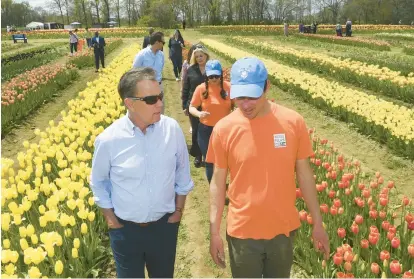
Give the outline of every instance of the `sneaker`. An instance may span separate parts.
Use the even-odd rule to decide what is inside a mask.
[[[202,163],[200,159],[198,158],[197,157],[194,161],[194,165],[197,169],[198,168],[202,167]]]

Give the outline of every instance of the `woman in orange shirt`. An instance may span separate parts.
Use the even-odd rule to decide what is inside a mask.
[[[223,80],[222,67],[218,60],[209,60],[205,66],[206,77],[205,82],[199,85],[195,90],[189,107],[189,111],[194,117],[198,117],[200,120],[197,139],[204,161],[206,156],[210,137],[213,129],[217,122],[229,114],[232,109],[232,102],[229,95],[230,89],[230,83]],[[209,184],[213,174],[213,164],[205,162],[206,174]],[[201,110],[196,109],[201,107]]]

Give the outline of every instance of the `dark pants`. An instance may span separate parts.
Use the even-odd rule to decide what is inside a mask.
[[[93,39],[89,38],[86,38],[87,46],[88,48],[92,47],[92,43],[91,40]]]
[[[99,69],[99,62],[100,60],[103,68],[105,67],[104,60],[104,49],[99,48],[95,48],[97,49],[94,49],[95,63],[96,69]]]
[[[268,240],[240,239],[227,235],[227,240],[229,249],[230,263],[233,278],[289,278],[293,261],[293,243],[296,230],[295,230],[290,233],[290,237],[286,237],[284,234],[278,235],[272,239]]]
[[[76,53],[77,51],[77,47],[78,43],[77,42],[75,43],[70,43],[70,50],[72,54],[74,50]]]
[[[198,133],[197,138],[199,147],[201,151],[203,158],[204,162],[205,160],[208,149],[210,137],[212,133],[214,127],[205,125],[203,123],[199,123],[198,129]],[[207,163],[206,161],[205,166],[206,176],[209,183],[210,183],[213,175],[213,169],[214,167],[212,163]]]
[[[178,57],[171,57],[171,59],[173,66],[174,73],[176,78],[180,78],[179,77],[181,73],[182,67],[182,56]]]
[[[190,152],[190,155],[201,161],[202,156],[201,151],[199,147],[197,137],[198,139],[198,128],[200,121],[199,123],[199,118],[195,117],[190,114],[189,115],[190,121],[192,129],[192,144],[189,154]]]
[[[140,225],[122,220],[119,221],[125,226],[119,229],[110,229],[109,232],[111,246],[116,264],[117,278],[145,278],[144,268],[147,267],[148,274],[150,278],[173,278],[179,223],[168,223],[168,218],[172,214],[167,214],[156,222],[152,223],[145,227],[141,227]]]

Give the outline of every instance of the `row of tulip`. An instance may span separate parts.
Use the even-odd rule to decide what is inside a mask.
[[[1,49],[2,53],[5,53],[16,50],[29,47],[32,47],[33,45],[29,43],[23,44],[16,44],[8,42],[2,42],[1,45]]]
[[[206,34],[212,34],[221,35],[225,34],[240,35],[271,35],[282,34],[284,26],[282,25],[237,25],[215,26],[201,26],[200,31]],[[414,32],[414,26],[406,25],[358,25],[354,24],[352,27],[354,33],[368,32],[389,31],[393,31],[398,32],[403,31]],[[318,33],[332,33],[332,30],[335,30],[336,26],[331,24],[325,25],[326,24],[321,24],[317,26]],[[298,25],[289,25],[289,29],[296,32],[298,31],[299,27]]]
[[[327,140],[319,138],[310,130],[313,142],[314,155],[310,161],[315,174],[316,188],[322,216],[325,228],[329,235],[331,256],[329,259],[324,259],[322,254],[317,253],[316,258],[313,245],[310,240],[312,236],[312,218],[305,205],[300,188],[297,188],[297,200],[296,204],[302,224],[295,238],[294,257],[299,264],[308,274],[318,278],[413,278],[414,266],[414,245],[413,241],[414,219],[412,201],[406,196],[400,197],[397,187],[393,181],[386,182],[378,171],[373,177],[368,177],[362,172],[360,162],[349,160],[339,153],[337,148]],[[391,205],[393,199],[397,202]]]
[[[7,133],[22,119],[29,115],[34,110],[45,102],[51,99],[58,92],[70,84],[79,77],[78,71],[71,65],[49,64],[31,70],[17,76],[2,86],[1,95],[1,131],[3,135]]]
[[[37,143],[22,142],[26,151],[17,153],[17,167],[10,160],[2,159],[1,207],[2,211],[1,221],[2,239],[2,277],[39,278],[44,276],[56,278],[77,278],[98,277],[102,268],[106,266],[110,258],[106,224],[101,214],[96,214],[97,210],[89,186],[89,181],[94,138],[125,111],[117,92],[117,84],[122,74],[130,69],[130,64],[124,61],[131,61],[139,46],[134,44],[126,49],[105,68],[98,79],[88,83],[86,89],[79,93],[78,97],[68,103],[68,111],[61,111],[62,118],[56,125],[53,120],[49,122],[50,126],[43,131],[34,130],[41,140]]]
[[[113,37],[120,38],[135,38],[144,36],[148,34],[148,28],[142,27],[137,27],[135,28],[90,28],[89,31],[93,33],[96,31],[98,31],[100,35],[106,38]],[[63,29],[55,29],[51,30],[35,30],[28,32],[24,31],[20,31],[11,33],[2,33],[2,40],[9,39],[11,34],[26,34],[29,39],[48,39],[69,38],[68,34],[69,30]],[[84,28],[78,28],[77,35],[81,38],[85,38],[86,32]]]
[[[391,51],[390,44],[389,42],[371,39],[359,37],[341,37],[332,35],[310,34],[299,34],[304,38],[337,44],[346,45],[369,48],[369,49],[383,51]]]
[[[373,34],[377,37],[385,39],[396,40],[401,40],[414,41],[414,34],[408,33],[376,33],[378,34]]]
[[[410,158],[414,158],[414,111],[404,106],[399,106],[392,103],[360,91],[345,87],[337,83],[319,77],[275,62],[267,59],[261,58],[266,65],[270,73],[269,78],[273,80],[276,85],[282,89],[293,92],[305,100],[347,122],[352,123],[362,132],[371,136],[382,143],[386,143],[389,148],[399,154]],[[210,39],[204,39],[201,41],[214,51],[219,53],[233,61],[239,58],[249,56],[257,56],[247,52]]]
[[[335,77],[336,79],[355,84],[362,87],[376,91],[388,96],[408,102],[414,103],[414,73],[410,73],[408,77],[402,76],[399,72],[393,71],[385,67],[382,68],[377,65],[370,65],[362,62],[332,57],[327,55],[306,50],[300,50],[280,45],[275,45],[264,42],[258,43],[252,38],[240,37],[230,37],[227,41],[231,44],[242,45],[259,52],[272,56],[272,57],[285,62],[292,66],[296,66],[313,72],[319,75],[322,71],[327,75]]]
[[[413,55],[414,57],[414,46],[405,46],[403,50],[404,53],[408,55]]]
[[[77,68],[81,69],[87,67],[91,67],[95,65],[95,59],[94,52],[93,48],[87,48],[82,51],[77,51],[73,57],[71,57],[70,63],[75,65]],[[106,40],[105,55],[107,55],[116,49],[123,44],[123,43],[122,39],[118,38],[111,38]]]

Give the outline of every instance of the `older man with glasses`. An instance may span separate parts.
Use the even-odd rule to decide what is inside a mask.
[[[99,135],[95,141],[95,149],[92,163],[91,186],[97,204],[101,209],[109,228],[110,241],[116,264],[117,278],[145,278],[144,267],[146,266],[150,278],[173,278],[178,231],[187,195],[193,188],[193,182],[190,175],[189,158],[184,135],[178,123],[173,119],[161,114],[163,94],[157,81],[155,71],[148,67],[132,69],[124,74],[118,85],[118,90],[128,113],[116,121]]]
[[[132,67],[134,68],[143,67],[150,67],[154,69],[156,73],[156,79],[161,86],[161,91],[163,91],[162,80],[162,73],[165,62],[164,61],[163,47],[165,43],[164,36],[163,32],[154,32],[150,37],[150,45],[138,52],[134,59]],[[162,112],[163,113],[164,106]],[[164,105],[165,104],[163,100]]]

